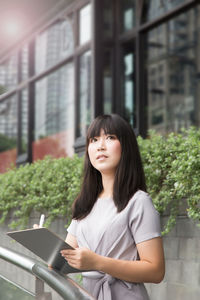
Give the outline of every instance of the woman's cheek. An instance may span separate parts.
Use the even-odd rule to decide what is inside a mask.
[[[112,147],[112,152],[115,154],[116,158],[120,159],[121,157],[121,145],[119,141],[115,141],[117,142],[113,144]]]

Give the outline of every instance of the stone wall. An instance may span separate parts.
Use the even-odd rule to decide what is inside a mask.
[[[163,282],[157,285],[151,284],[146,284],[151,300],[167,300],[171,299],[182,300],[198,300],[200,297],[200,228],[189,219],[185,216],[179,216],[175,227],[168,235],[163,238],[164,244],[165,255],[166,263],[166,273]]]
[[[181,300],[198,300],[200,296],[200,228],[185,216],[178,217],[176,226],[168,235],[163,238],[166,262],[166,273],[163,282],[159,284],[146,284],[151,300],[168,300],[172,299]],[[0,260],[0,273],[28,289],[33,291],[35,282],[32,276]],[[5,232],[9,231],[8,224],[10,221],[9,219],[7,223],[0,226],[0,245],[13,249],[30,256],[34,257],[30,252],[6,236]],[[57,219],[51,226],[51,229],[63,238],[66,236],[65,221],[61,219]],[[29,227],[38,222],[39,215],[34,215],[30,220]],[[59,299],[58,297],[54,296],[53,299]],[[165,223],[165,217],[161,220]]]

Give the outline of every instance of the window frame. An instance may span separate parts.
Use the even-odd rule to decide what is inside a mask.
[[[78,16],[79,11],[85,6],[91,3],[92,4],[94,0],[77,0],[76,2],[66,6],[65,10],[58,14],[40,29],[35,31],[32,36],[24,40],[22,45],[18,48],[14,48],[4,56],[0,60],[0,64],[7,60],[11,55],[17,52],[18,58],[18,76],[17,80],[18,84],[14,89],[4,94],[0,95],[0,102],[5,100],[10,97],[16,95],[17,97],[18,124],[17,149],[17,157],[16,164],[19,165],[24,164],[28,162],[31,163],[33,155],[32,150],[32,143],[34,140],[34,106],[35,100],[35,83],[40,80],[46,77],[50,74],[59,69],[63,66],[72,61],[74,62],[74,71],[75,69],[74,82],[75,108],[74,117],[74,127],[77,128],[77,116],[78,96],[77,89],[79,81],[78,68],[78,60],[81,55],[88,51],[92,49],[92,44],[93,32],[92,34],[91,41],[86,42],[84,45],[79,45],[78,42],[79,31]],[[42,32],[51,26],[55,23],[64,15],[71,15],[74,14],[74,19],[75,23],[74,25],[75,47],[73,53],[67,57],[61,60],[54,65],[37,74],[35,72],[35,45],[36,37]],[[21,110],[22,92],[26,87],[28,90],[28,138],[27,153],[22,153],[21,142],[22,137],[21,118]],[[22,82],[21,73],[21,50],[26,43],[28,46],[28,78]]]

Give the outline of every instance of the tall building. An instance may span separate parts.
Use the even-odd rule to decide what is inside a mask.
[[[109,0],[73,0],[43,1],[34,1],[35,5],[30,7],[21,5],[26,1],[21,1],[20,11],[30,19],[20,39],[8,43],[9,36],[2,38],[0,50],[0,172],[4,172],[11,163],[20,164],[40,159],[49,154],[55,157],[71,156],[76,152],[80,154],[84,151],[86,130],[92,119],[102,113],[118,113],[129,122],[137,134],[146,136],[150,128],[164,134],[173,131],[177,132],[183,127],[187,128],[192,125],[200,127],[200,1],[172,0],[165,1],[159,0]]]

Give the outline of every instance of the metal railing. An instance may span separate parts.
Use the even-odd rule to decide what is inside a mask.
[[[46,283],[61,296],[64,300],[96,300],[92,296],[88,294],[85,290],[70,278],[67,276],[59,272],[49,268],[45,265],[35,259],[29,257],[21,254],[8,248],[0,246],[0,258],[28,272],[41,281],[36,282],[36,286],[39,288],[36,291],[36,299],[48,299],[48,297],[44,298],[45,294],[41,297],[42,293],[44,293],[44,282]]]

